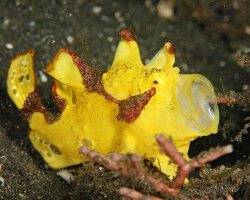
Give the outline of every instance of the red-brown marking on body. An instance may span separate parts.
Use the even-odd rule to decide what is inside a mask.
[[[173,45],[169,42],[168,43],[167,42],[165,46],[167,51],[167,52],[172,55],[174,54],[174,49]]]
[[[68,54],[72,57],[74,63],[78,68],[83,80],[83,84],[86,88],[87,91],[91,93],[96,92],[102,96],[109,101],[119,105],[120,109],[118,119],[131,123],[135,121],[139,116],[142,111],[149,101],[151,97],[155,94],[156,90],[155,88],[152,88],[148,91],[142,94],[137,95],[129,98],[125,100],[118,100],[111,95],[105,91],[104,86],[102,82],[102,75],[87,64],[85,62],[81,57],[70,51],[66,49],[61,48],[54,59],[53,64],[57,60],[60,53],[64,52]],[[64,110],[65,103],[63,99],[58,99],[60,98],[56,93],[56,87],[54,86],[52,90],[60,110]],[[121,37],[129,41],[135,40],[134,36],[126,29],[123,29],[120,33]],[[47,67],[47,71],[53,69],[53,65],[49,70]]]
[[[54,95],[54,100],[56,103],[59,109],[60,113],[61,116],[61,114],[64,110],[65,109],[67,104],[66,105],[66,100],[60,97],[59,95],[55,94]]]
[[[122,29],[119,33],[120,37],[121,37],[127,41],[127,42],[134,41],[136,40],[133,34],[127,29]]]
[[[87,64],[77,55],[70,51],[66,49],[60,49],[53,61],[53,65],[49,69],[47,64],[47,70],[49,71],[53,69],[54,63],[58,58],[58,57],[61,52],[65,52],[69,54],[78,68],[83,80],[83,83],[89,93],[96,92],[102,96],[109,101],[119,105],[119,113],[117,117],[120,120],[130,123],[134,122],[136,120],[151,98],[156,93],[156,89],[152,88],[144,93],[134,96],[124,100],[118,100],[111,95],[105,91],[104,86],[102,82],[102,75]],[[30,93],[26,100],[25,99],[24,105],[21,111],[29,122],[34,112],[39,112],[44,114],[47,123],[52,123],[59,119],[66,106],[66,101],[57,94],[56,89],[55,83],[52,88],[54,99],[60,111],[57,115],[53,114],[46,109],[43,104],[39,93],[36,88],[34,92]],[[134,39],[133,35],[127,30],[125,29],[120,32],[123,38],[130,41]],[[32,55],[35,52],[31,51]]]
[[[74,63],[78,68],[83,80],[83,84],[84,84],[88,92],[92,93],[93,92],[97,92],[111,102],[118,103],[119,101],[106,92],[103,85],[102,80],[102,75],[87,64],[86,64],[84,60],[77,55],[72,52],[68,50],[64,51],[69,54],[72,58]]]
[[[155,88],[151,88],[151,89],[147,91],[142,94],[134,96],[132,96],[129,98],[125,100],[122,100],[119,104],[120,110],[117,118],[120,120],[123,120],[127,122],[127,123],[131,123],[135,121],[139,116],[144,108],[148,103],[152,96],[154,96],[156,92],[156,90]]]
[[[60,118],[61,115],[63,111],[66,106],[66,101],[57,95],[54,94],[55,100],[59,108],[60,112],[61,113],[55,114],[54,114],[48,111],[44,105],[43,105],[41,97],[37,89],[35,89],[35,91],[29,94],[25,101],[23,106],[21,110],[21,113],[25,116],[28,121],[30,121],[33,113],[35,112],[39,112],[43,114],[44,114],[45,118],[47,123],[52,123]]]
[[[91,67],[87,64],[85,62],[83,59],[74,53],[68,50],[64,51],[69,54],[72,57],[73,61],[78,68],[82,76],[83,80],[83,84],[85,85],[88,92],[95,92],[96,90],[96,85],[100,84],[99,82],[101,79],[101,74],[96,71]]]
[[[120,109],[119,113],[117,117],[120,120],[128,122],[126,123],[131,123],[135,121],[139,116],[140,114],[151,98],[156,92],[156,88],[152,88],[144,93],[135,96],[131,96],[131,97],[125,100],[118,100],[111,95],[105,91],[102,81],[102,77],[101,74],[96,71],[84,62],[85,61],[72,52],[68,50],[64,51],[73,57],[72,58],[74,62],[78,68],[82,76],[83,80],[83,82],[88,92],[92,93],[93,92],[97,92],[109,101],[118,104]]]
[[[28,121],[30,121],[31,117],[34,112],[40,112],[46,115],[46,108],[43,106],[41,98],[39,93],[37,89],[35,89],[35,91],[29,94],[25,101],[23,106],[21,110],[22,114],[25,116]]]
[[[54,81],[54,84],[52,88],[52,92],[54,97],[54,101],[55,101],[59,109],[60,113],[61,114],[64,110],[66,106],[66,100],[62,98],[57,94],[56,89],[56,84]]]

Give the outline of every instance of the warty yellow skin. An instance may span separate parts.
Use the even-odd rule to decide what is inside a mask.
[[[112,66],[102,76],[102,81],[105,91],[118,100],[123,100],[135,95],[142,94],[152,88],[156,88],[156,94],[152,96],[138,117],[132,123],[117,119],[120,107],[96,92],[88,92],[83,82],[81,74],[71,55],[65,51],[59,51],[53,62],[48,65],[47,72],[55,79],[56,94],[66,101],[66,106],[59,119],[51,123],[47,122],[43,112],[34,112],[29,121],[30,128],[29,137],[32,143],[51,168],[58,169],[82,163],[87,158],[80,154],[79,150],[82,146],[87,145],[91,149],[107,155],[111,152],[130,153],[135,153],[148,158],[155,158],[154,165],[160,168],[162,172],[168,175],[172,178],[176,171],[176,165],[169,163],[169,159],[160,150],[155,140],[155,134],[161,133],[172,138],[178,151],[182,153],[187,160],[190,141],[198,137],[216,133],[219,120],[219,114],[212,85],[206,78],[198,74],[190,75],[179,75],[179,68],[173,66],[175,59],[171,43],[167,43],[145,67],[140,58],[139,51],[136,41],[121,37]],[[9,70],[7,82],[9,95],[18,108],[22,109],[27,98],[35,89],[35,75],[33,69],[33,50],[19,56],[12,60]]]

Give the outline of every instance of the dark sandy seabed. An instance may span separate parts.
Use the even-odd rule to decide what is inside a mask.
[[[211,163],[211,167],[215,169],[207,179],[199,177],[199,168],[190,175],[191,182],[181,190],[182,194],[187,195],[191,198],[204,199],[225,199],[226,194],[230,194],[236,199],[246,199],[250,196],[249,175],[249,135],[246,130],[239,133],[244,127],[249,126],[249,93],[242,93],[242,86],[249,84],[249,62],[245,64],[236,59],[240,52],[249,56],[250,40],[250,23],[249,2],[237,0],[232,1],[178,0],[167,5],[171,15],[166,18],[161,17],[157,8],[159,1],[117,0],[113,1],[103,0],[95,1],[79,0],[73,1],[47,0],[39,1],[17,0],[0,0],[0,150],[0,199],[121,199],[117,191],[119,187],[126,186],[140,191],[146,194],[169,198],[154,191],[150,186],[107,170],[92,162],[66,169],[74,176],[74,181],[69,184],[48,167],[31,144],[27,137],[28,125],[18,110],[9,98],[6,92],[6,81],[7,69],[13,57],[30,49],[35,49],[35,67],[37,78],[37,83],[46,105],[52,108],[51,94],[49,93],[52,83],[49,77],[46,83],[42,81],[40,73],[44,73],[45,66],[55,55],[60,48],[64,47],[78,53],[91,65],[104,72],[111,64],[119,38],[117,34],[120,29],[126,27],[131,27],[136,34],[143,62],[151,58],[162,46],[167,41],[171,41],[175,47],[176,57],[176,66],[180,66],[182,73],[199,73],[205,76],[214,84],[216,92],[226,94],[231,90],[237,92],[245,98],[245,103],[233,107],[220,106],[221,120],[218,134],[198,139],[192,142],[189,153],[191,157],[211,147],[232,143],[235,149],[233,153]]]

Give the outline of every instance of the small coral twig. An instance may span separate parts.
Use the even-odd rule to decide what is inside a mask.
[[[200,155],[187,162],[182,156],[176,149],[174,145],[167,139],[162,135],[156,135],[156,139],[159,145],[163,150],[167,156],[169,156],[172,161],[179,166],[179,169],[176,176],[173,181],[171,186],[165,183],[158,179],[146,174],[140,165],[141,161],[142,160],[140,156],[133,154],[126,156],[116,153],[112,153],[110,157],[105,156],[97,152],[89,150],[86,146],[81,148],[80,152],[85,155],[92,160],[101,164],[109,169],[120,172],[124,175],[137,178],[143,180],[148,183],[152,185],[154,189],[162,193],[166,193],[177,197],[180,188],[183,184],[185,179],[193,168],[200,167],[206,163],[214,160],[220,157],[233,151],[232,145],[229,145],[210,150],[205,154]],[[140,199],[145,198],[154,200],[161,199],[156,197],[151,197],[145,196],[139,192],[128,188],[120,188],[119,193],[124,196],[134,199]]]
[[[175,189],[169,188],[168,184],[163,183],[159,180],[154,178],[151,176],[145,174],[139,166],[141,159],[141,157],[135,154],[130,155],[126,156],[116,153],[111,153],[111,157],[110,158],[99,153],[94,151],[91,151],[85,146],[80,149],[80,153],[84,154],[85,155],[90,159],[102,165],[111,170],[118,171],[122,174],[131,177],[133,177],[144,180],[152,185],[157,190],[163,193],[168,193],[174,195],[175,195],[176,191]]]
[[[234,199],[231,195],[227,195],[226,200],[234,200]]]
[[[233,96],[228,97],[218,96],[217,99],[217,104],[222,105],[220,104],[225,104],[229,106],[232,106],[237,103],[236,100],[237,99]]]
[[[140,200],[144,199],[151,200],[162,200],[161,198],[150,196],[146,196],[139,192],[128,188],[126,187],[121,187],[119,190],[119,194],[126,197],[130,198],[134,200]]]
[[[249,116],[245,118],[244,121],[245,122],[244,126],[235,137],[234,135],[234,138],[231,138],[231,142],[237,141],[238,142],[242,142],[242,138],[244,134],[247,134],[250,126],[250,118]]]
[[[249,87],[248,85],[243,85],[242,88],[242,92],[237,92],[231,91],[223,94],[221,93],[218,94],[217,99],[217,104],[219,105],[224,104],[230,107],[234,107],[236,105],[242,108],[244,112],[245,111],[249,111],[249,96],[250,92]]]
[[[182,156],[176,149],[173,144],[162,135],[156,135],[156,138],[159,144],[163,149],[166,155],[170,157],[173,162],[179,166],[179,169],[175,178],[173,181],[172,186],[173,189],[179,189],[184,182],[185,178],[187,178],[187,177],[192,169],[193,168],[200,167],[202,166],[206,163],[214,160],[224,155],[232,152],[233,150],[232,145],[229,145],[222,147],[217,148],[213,150],[211,150],[205,154],[192,159],[191,161],[187,162]]]

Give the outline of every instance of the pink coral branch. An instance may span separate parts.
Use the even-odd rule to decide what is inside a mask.
[[[126,197],[136,200],[140,200],[144,199],[151,200],[162,200],[161,198],[149,196],[146,196],[139,192],[135,190],[130,189],[126,187],[123,187],[119,189],[119,194]]]
[[[111,159],[99,153],[94,151],[90,151],[87,146],[83,146],[80,150],[80,154],[81,153],[85,155],[90,159],[98,163],[100,163],[104,166],[112,170],[116,171],[120,170],[120,167],[116,161],[114,161]]]
[[[184,183],[184,181],[188,176],[191,170],[194,168],[203,166],[205,164],[233,151],[232,145],[229,145],[210,150],[206,153],[198,156],[187,162],[177,150],[172,142],[161,135],[156,135],[156,139],[159,145],[163,150],[167,156],[169,156],[172,161],[179,166],[177,174],[172,183],[171,188],[168,184],[145,173],[142,166],[142,159],[139,155],[133,154],[126,155],[122,155],[118,153],[112,153],[110,157],[105,156],[97,152],[90,150],[85,146],[80,149],[80,153],[84,154],[90,159],[106,167],[111,170],[118,171],[122,174],[130,177],[134,177],[144,181],[152,185],[154,189],[162,193],[169,194],[173,196],[178,197],[178,193],[180,188]],[[155,197],[151,197],[145,196],[139,192],[128,188],[120,188],[119,193],[124,196],[128,197],[135,200],[144,198],[146,199],[159,200],[160,198]]]
[[[226,200],[234,200],[234,199],[231,195],[227,195]]]
[[[217,98],[217,103],[218,105],[225,104],[229,106],[231,106],[237,103],[236,98],[234,96],[226,97],[220,96],[218,97]]]
[[[181,154],[177,151],[175,147],[171,142],[171,141],[165,138],[164,135],[160,134],[158,134],[155,136],[157,141],[159,145],[163,150],[167,156],[171,158],[172,161],[176,164],[180,166],[182,166],[186,164],[186,162],[183,158]]]
[[[233,149],[232,145],[228,145],[226,146],[213,149],[208,152],[207,153],[197,157],[188,162],[183,158],[181,154],[177,151],[174,145],[169,140],[164,137],[164,135],[156,135],[156,139],[158,143],[164,151],[166,155],[170,157],[170,158],[175,164],[179,165],[179,169],[175,178],[173,181],[172,186],[173,189],[179,189],[184,182],[185,178],[187,178],[190,172],[193,168],[200,167],[207,163],[208,162],[215,160],[223,155],[231,153]]]
[[[229,193],[227,196],[227,200],[234,200],[234,199]]]
[[[198,158],[192,159],[193,160],[189,163],[193,166],[191,167],[200,167],[207,163],[208,162],[215,160],[222,156],[233,152],[233,148],[232,145],[226,145],[226,146],[215,148],[217,149],[213,149],[208,152],[207,153],[197,157]]]
[[[160,180],[156,179],[151,176],[147,175],[142,171],[141,167],[137,167],[140,163],[141,159],[141,157],[137,155],[130,155],[126,156],[116,153],[112,153],[110,158],[99,153],[94,151],[89,150],[86,146],[85,146],[80,149],[80,153],[84,154],[85,155],[90,159],[104,166],[109,169],[114,171],[118,171],[122,174],[129,177],[134,177],[139,179],[144,180],[150,184],[158,191],[164,193],[168,193],[174,195],[176,194],[176,190],[175,190],[171,188],[165,183],[161,182]]]

